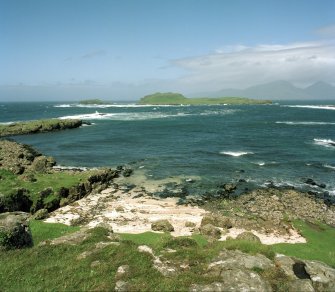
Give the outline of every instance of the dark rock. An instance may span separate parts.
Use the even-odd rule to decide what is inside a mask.
[[[64,187],[61,187],[58,193],[59,196],[63,198],[67,198],[69,195],[69,189]]]
[[[171,232],[174,231],[174,228],[168,220],[160,220],[153,222],[151,225],[151,229],[155,231]]]
[[[27,190],[23,188],[19,188],[17,189],[13,189],[10,194],[6,195],[0,194],[0,213],[3,212],[21,211],[25,212],[29,212],[32,205],[32,201]]]
[[[133,170],[129,168],[125,169],[123,172],[123,176],[125,177],[129,177],[133,172]]]
[[[6,213],[0,214],[0,248],[7,249],[14,249],[18,248],[29,247],[33,245],[32,237],[31,234],[28,223],[29,214],[22,212],[14,212],[10,213]]]

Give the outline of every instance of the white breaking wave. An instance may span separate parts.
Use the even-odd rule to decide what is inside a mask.
[[[9,125],[17,123],[15,122],[12,121],[8,122],[0,122],[0,125]]]
[[[311,122],[303,121],[299,122],[289,121],[276,121],[276,124],[280,124],[295,125],[335,125],[335,122]]]
[[[255,154],[253,152],[249,152],[235,151],[223,151],[219,153],[221,154],[231,156],[237,157],[245,155]]]
[[[95,113],[87,114],[72,115],[59,117],[61,119],[71,119],[94,120],[109,120],[130,121],[141,120],[156,119],[176,117],[180,117],[192,115],[190,114],[182,113],[172,114],[165,114],[157,112],[153,112],[133,113],[101,113],[97,111]]]
[[[232,114],[241,110],[230,109],[226,109],[224,110],[207,110],[199,114],[203,116],[216,115],[221,115]]]
[[[330,165],[326,164],[322,166],[326,167],[324,168],[328,168],[334,170],[335,170],[335,166]]]
[[[318,109],[335,110],[335,106],[333,105],[283,105],[283,107],[299,108],[303,108]]]
[[[58,105],[54,105],[54,107],[59,108],[132,108],[151,107],[170,107],[174,105],[148,105],[128,104],[88,104],[90,105],[82,104],[62,104]]]
[[[335,147],[335,141],[334,141],[330,139],[314,139],[314,143],[318,145],[320,145],[326,147]]]

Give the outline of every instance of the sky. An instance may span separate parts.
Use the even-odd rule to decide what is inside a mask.
[[[0,100],[75,100],[89,98],[98,98],[114,100],[135,100],[146,94],[159,91],[181,92],[185,95],[220,90],[226,88],[242,88],[283,79],[303,88],[319,80],[335,85],[335,0],[168,0],[0,0]]]

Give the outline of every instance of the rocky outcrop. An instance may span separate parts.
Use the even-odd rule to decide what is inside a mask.
[[[302,291],[306,292],[323,291],[335,291],[335,270],[327,265],[317,261],[303,260],[285,256],[277,256],[273,261],[260,254],[252,255],[244,253],[238,250],[224,250],[208,265],[205,275],[210,278],[217,279],[215,282],[208,284],[194,284],[190,286],[189,291],[271,291]]]
[[[284,189],[259,189],[239,196],[233,199],[226,199],[210,202],[205,206],[212,211],[216,209],[216,206],[221,206],[217,213],[226,213],[234,227],[270,233],[275,230],[281,234],[288,234],[289,230],[293,229],[291,222],[296,219],[300,219],[311,222],[320,221],[335,226],[335,206],[327,204],[322,200],[308,194],[299,192],[294,190]]]
[[[0,248],[7,249],[14,249],[18,248],[29,247],[33,245],[32,237],[31,234],[28,223],[29,214],[22,212],[11,212],[6,213],[0,214]]]
[[[58,131],[61,130],[77,128],[83,124],[83,120],[69,119],[50,119],[48,120],[38,120],[34,121],[18,122],[7,125],[0,125],[0,137],[10,136],[17,135],[32,134],[44,132]]]

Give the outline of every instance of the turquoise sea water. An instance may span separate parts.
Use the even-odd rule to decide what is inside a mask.
[[[58,103],[0,103],[0,123],[47,118],[80,118],[94,124],[77,129],[58,132],[13,137],[14,140],[32,145],[45,154],[54,156],[60,165],[69,166],[115,166],[121,164],[128,164],[135,170],[145,171],[146,175],[156,179],[174,176],[199,177],[193,186],[204,191],[216,185],[241,179],[255,185],[264,185],[270,181],[277,185],[290,185],[304,189],[312,188],[304,183],[305,178],[313,178],[316,182],[327,184],[326,190],[335,195],[335,107],[329,107],[333,102],[308,101],[304,103],[300,102],[282,102],[271,105],[244,106],[137,106],[133,104],[96,106],[80,106],[75,103],[62,104]],[[324,191],[316,187],[311,187],[317,191]]]

